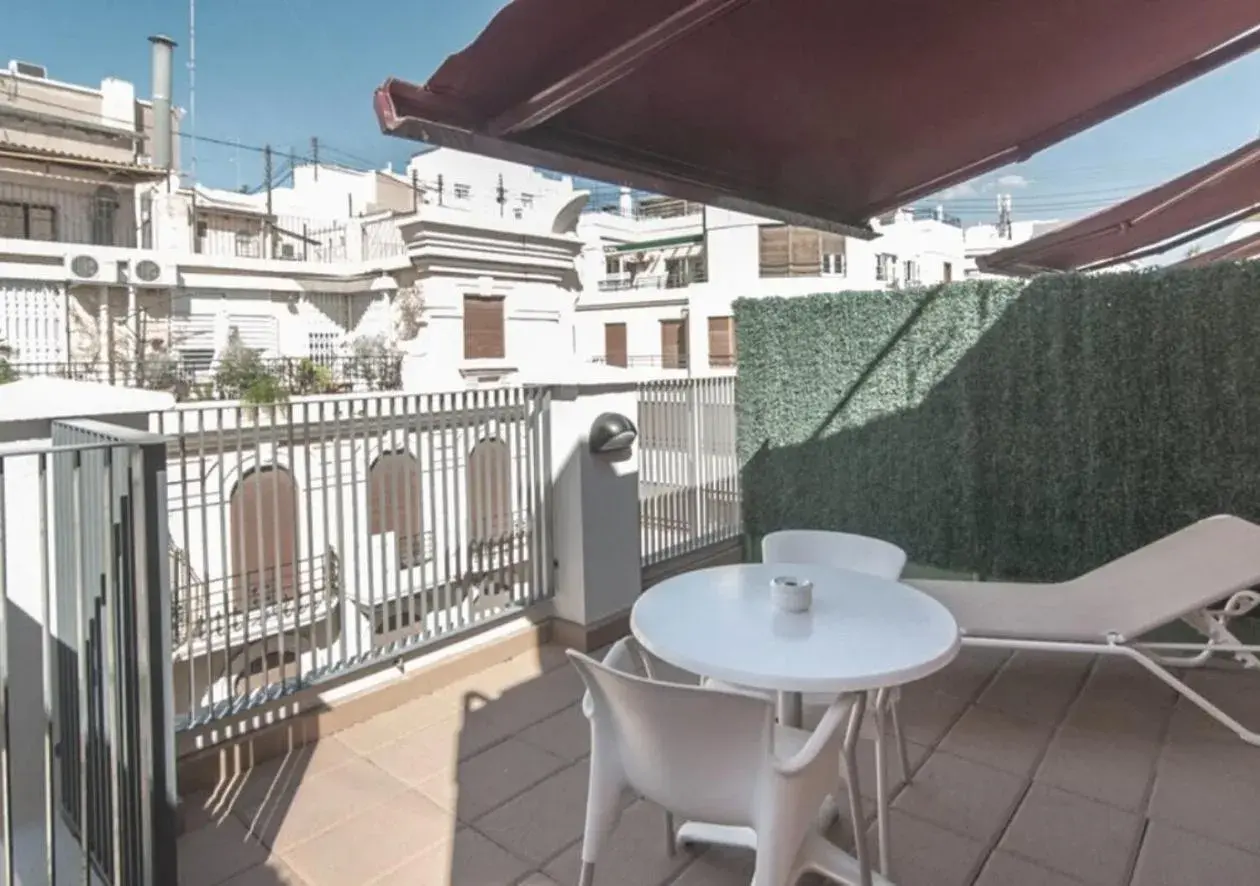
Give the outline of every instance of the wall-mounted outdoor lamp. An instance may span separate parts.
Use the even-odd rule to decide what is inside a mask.
[[[603,413],[596,418],[591,427],[588,438],[590,453],[597,455],[608,456],[628,453],[637,437],[637,430],[634,424],[625,416],[615,413]]]

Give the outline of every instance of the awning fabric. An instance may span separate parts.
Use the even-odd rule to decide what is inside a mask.
[[[703,236],[698,234],[679,236],[650,241],[619,244],[605,248],[605,253],[632,253],[686,245],[699,244],[703,242]]]
[[[1199,267],[1222,261],[1236,261],[1254,258],[1260,255],[1260,231],[1234,241],[1222,244],[1212,249],[1203,251],[1176,263],[1177,267]]]
[[[1032,154],[1260,46],[1260,5],[1254,0],[1203,0],[1153,3],[1149,0],[884,0],[512,0],[466,49],[448,58],[423,86],[391,78],[376,91],[375,108],[384,132],[840,233],[869,232],[866,222],[877,215]]]
[[[1026,275],[1043,272],[1098,268],[1153,254],[1210,232],[1236,223],[1260,209],[1260,138],[1230,153],[1166,183],[1078,221],[978,259],[981,271]]]

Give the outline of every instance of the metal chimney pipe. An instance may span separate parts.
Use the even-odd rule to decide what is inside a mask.
[[[152,160],[156,167],[171,170],[173,160],[172,109],[172,52],[177,44],[172,38],[162,35],[148,37],[152,47],[152,80],[153,132]]]

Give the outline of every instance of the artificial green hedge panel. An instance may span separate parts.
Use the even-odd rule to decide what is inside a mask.
[[[1053,580],[1078,574],[1209,514],[1227,512],[1260,520],[1260,262],[1195,269],[1116,274],[1043,276],[1030,282],[974,281],[900,292],[848,292],[787,299],[739,300],[735,306],[740,364],[737,386],[738,434],[747,529],[752,539],[779,528],[814,527],[873,534],[899,543],[915,562],[990,577]]]

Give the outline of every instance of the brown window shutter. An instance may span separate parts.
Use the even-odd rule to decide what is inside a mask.
[[[735,366],[735,358],[734,318],[729,316],[709,317],[708,323],[709,365],[713,368],[722,368]]]
[[[687,331],[686,322],[681,319],[661,320],[661,342],[662,364],[663,368],[681,369],[687,367]]]
[[[497,296],[465,295],[464,300],[464,359],[501,359],[505,357],[504,328],[504,310],[503,297]]]
[[[611,366],[624,367],[628,366],[627,339],[627,328],[625,323],[605,323],[605,363]]]
[[[821,269],[821,240],[819,231],[795,227],[789,229],[789,276],[819,276]]]
[[[827,255],[832,254],[839,255],[844,255],[846,252],[846,241],[843,235],[826,232],[820,233],[820,255]]]
[[[947,283],[953,281],[953,265],[950,261],[943,264],[943,281]]]
[[[762,226],[759,230],[759,260],[761,277],[780,277],[787,276],[789,271],[789,228],[785,226]]]

